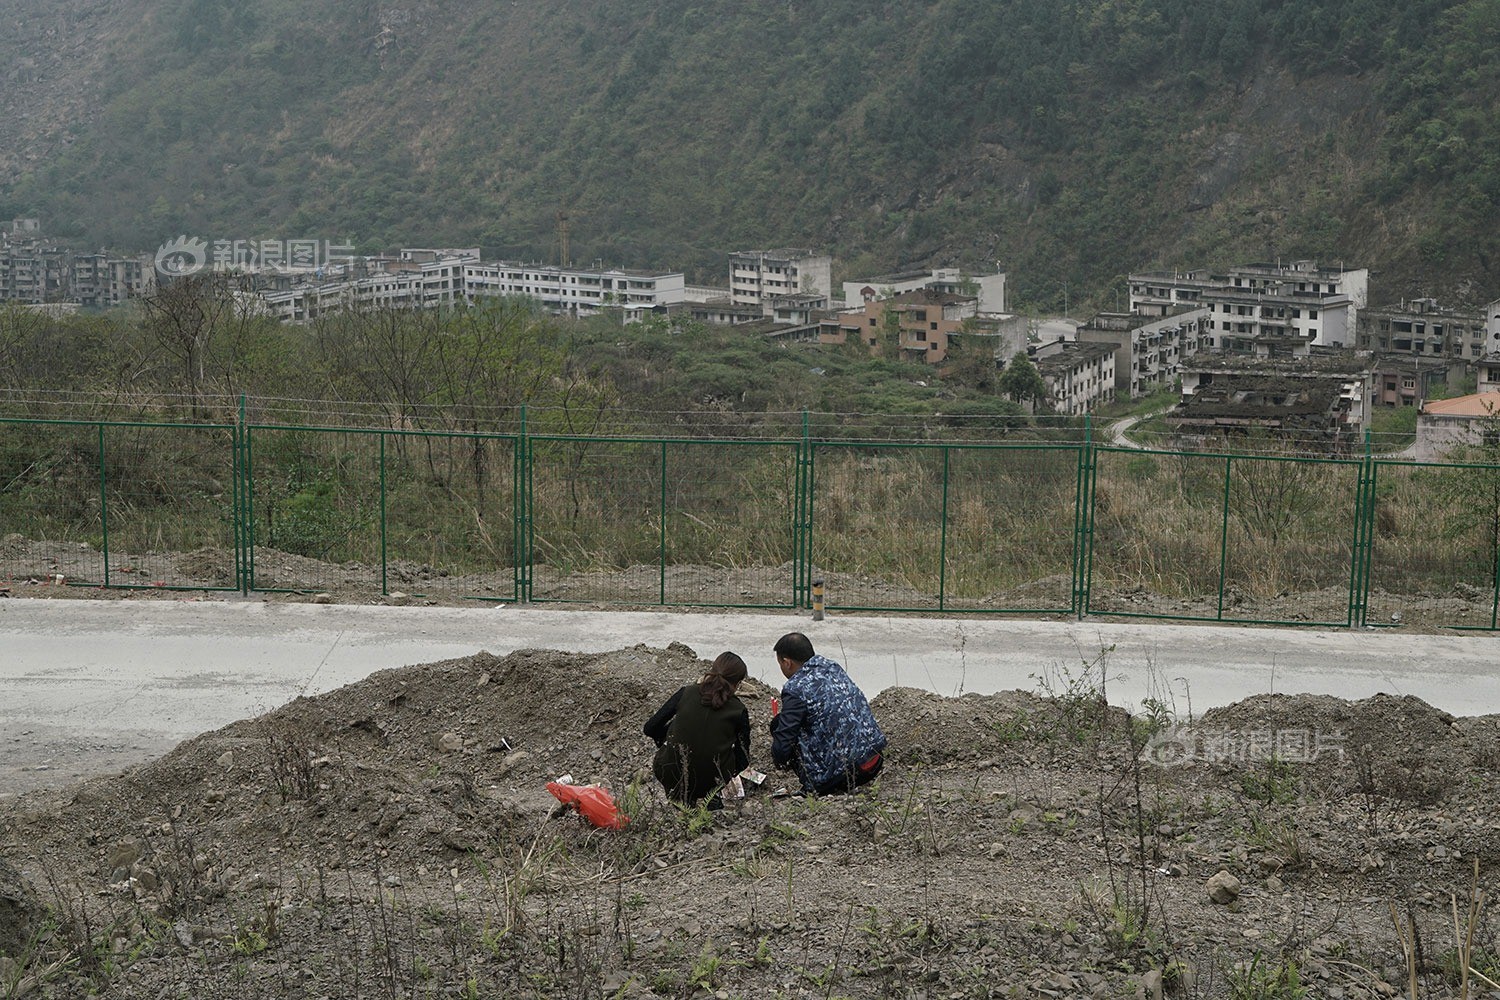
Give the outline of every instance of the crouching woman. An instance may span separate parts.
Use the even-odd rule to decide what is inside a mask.
[[[727,651],[719,655],[700,682],[682,687],[644,724],[643,731],[659,746],[653,761],[653,773],[672,800],[691,806],[717,791],[748,765],[750,732],[748,711],[735,693],[747,675],[747,666],[738,655]],[[709,804],[711,809],[719,806],[717,796]]]

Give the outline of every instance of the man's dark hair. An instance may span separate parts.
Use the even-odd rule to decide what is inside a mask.
[[[815,655],[813,647],[810,641],[803,633],[793,632],[785,635],[778,640],[774,647],[774,651],[778,656],[787,658],[799,664],[806,662]]]

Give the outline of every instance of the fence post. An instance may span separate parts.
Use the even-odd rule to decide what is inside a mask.
[[[1492,609],[1490,629],[1494,630],[1500,622],[1500,546],[1496,546],[1492,577]]]
[[[386,444],[387,434],[383,429],[379,434],[379,498],[382,595],[388,594],[388,546],[387,513],[386,454]],[[407,454],[404,444],[401,454]]]
[[[236,584],[242,596],[248,596],[250,587],[249,552],[251,526],[247,515],[251,486],[246,458],[246,397],[242,393],[239,398],[232,434],[232,474],[234,482],[232,519],[235,544],[236,572]]]
[[[939,611],[946,610],[945,601],[946,573],[946,552],[948,521],[948,503],[950,479],[950,447],[946,445],[943,448],[943,479],[942,484],[939,581]]]
[[[524,403],[520,407],[520,427],[515,448],[513,483],[513,556],[515,596],[518,603],[529,603],[531,599],[531,529],[530,518],[532,481],[530,445],[527,426],[527,409]]]
[[[659,605],[665,605],[665,581],[667,529],[667,467],[668,449],[666,440],[661,440],[660,445],[660,504],[659,527]]]
[[[1221,524],[1221,550],[1216,620],[1223,621],[1224,595],[1226,587],[1227,543],[1231,489],[1232,458],[1226,454],[1225,463],[1222,519]]]
[[[1079,450],[1075,487],[1075,512],[1073,550],[1072,613],[1080,620],[1086,616],[1090,599],[1093,496],[1097,466],[1097,454],[1092,438],[1091,418],[1086,413],[1084,424],[1084,442]]]
[[[1359,468],[1359,480],[1356,493],[1354,562],[1350,588],[1349,627],[1364,628],[1368,617],[1370,566],[1373,547],[1377,468],[1372,454],[1371,433],[1367,428],[1365,435],[1365,447]]]
[[[793,583],[793,608],[808,607],[811,575],[812,543],[810,527],[813,456],[809,428],[809,413],[805,409],[802,413],[801,437],[796,448],[793,510],[792,514],[794,537]]]
[[[97,443],[98,451],[101,531],[101,548],[104,566],[103,571],[103,587],[110,588],[110,572],[106,460],[105,441],[105,426],[102,422],[97,425]]]
[[[243,508],[246,530],[246,559],[247,571],[246,576],[247,592],[255,590],[257,529],[254,508],[254,474],[253,429],[247,422],[243,440],[243,462],[245,473],[246,492],[244,497]]]

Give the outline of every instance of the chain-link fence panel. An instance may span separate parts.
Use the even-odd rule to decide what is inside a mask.
[[[104,459],[104,549],[107,556],[105,584],[111,587],[162,587],[172,589],[232,590],[238,586],[235,510],[234,430],[230,427],[171,425],[107,425],[103,426]]]
[[[797,445],[782,442],[671,442],[662,448],[665,525],[660,595],[663,604],[727,607],[792,607],[796,602],[795,584]]]
[[[809,578],[824,580],[826,607],[853,610],[937,610],[942,602],[945,449],[937,447],[822,442],[813,445],[809,515]]]
[[[209,590],[236,587],[234,432],[231,427],[0,420],[0,577],[18,586],[73,585]]]
[[[1221,578],[1226,460],[1213,456],[1105,448],[1096,450],[1090,535],[1086,563],[1088,578],[1086,611],[1090,613],[1172,617],[1216,618]]]
[[[385,581],[387,591],[399,590],[417,596],[511,600],[519,598],[516,564],[516,439],[486,435],[392,434],[385,435],[381,472],[385,526]]]
[[[941,606],[947,610],[1067,613],[1073,609],[1073,555],[1080,491],[1080,448],[970,446],[947,448],[944,563]]]
[[[94,424],[0,419],[0,581],[18,588],[50,586],[71,582],[103,585],[105,576],[103,502],[103,459],[100,427]]]
[[[516,562],[516,438],[502,435],[308,429],[255,426],[249,430],[250,506],[254,529],[250,577],[253,589],[353,593],[406,593],[412,596],[514,600],[518,597]]]
[[[1302,458],[1237,456],[1228,460],[1225,530],[1224,585],[1219,618],[1225,621],[1307,624],[1346,627],[1350,624],[1351,595],[1360,472],[1359,462]]]
[[[663,444],[659,441],[593,439],[539,436],[528,439],[530,516],[531,598],[536,601],[603,602],[625,604],[662,604],[663,495]]]
[[[247,429],[246,462],[250,486],[247,491],[252,545],[248,566],[249,588],[262,591],[335,592],[345,595],[382,593],[385,588],[382,545],[380,476],[382,437],[380,432],[277,427],[253,425]]]
[[[1373,488],[1366,616],[1368,624],[1389,626],[1405,624],[1488,629],[1497,628],[1497,602],[1500,598],[1500,466],[1472,464],[1419,465],[1412,463],[1376,462]]]
[[[1293,458],[1099,449],[1094,487],[1087,610],[1091,613],[1198,620],[1343,625],[1349,621],[1359,463]]]

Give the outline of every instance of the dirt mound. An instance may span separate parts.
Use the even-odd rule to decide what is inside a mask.
[[[1455,718],[1414,697],[1379,694],[1355,702],[1326,695],[1301,695],[1267,694],[1252,697],[1222,708],[1211,709],[1201,718],[1204,728],[1286,731],[1297,730],[1342,734],[1346,751],[1366,745],[1397,743],[1404,750],[1426,753],[1443,748],[1452,738]]]
[[[1458,719],[1414,697],[1380,694],[1354,702],[1329,696],[1269,694],[1255,697],[1204,713],[1200,732],[1229,734],[1232,743],[1261,751],[1243,756],[1249,764],[1265,763],[1273,753],[1281,761],[1310,765],[1322,774],[1333,794],[1357,792],[1424,803],[1441,802],[1453,788],[1450,775],[1456,770],[1489,769],[1490,745],[1483,723],[1460,726]]]
[[[1046,747],[1052,757],[1060,750],[1081,749],[1083,732],[1109,720],[1118,725],[1126,717],[1120,709],[1111,709],[1093,698],[1067,702],[1017,690],[985,695],[970,693],[955,699],[904,686],[884,689],[871,704],[890,741],[893,759],[940,766],[977,761],[991,766],[1035,760],[1037,747]]]
[[[341,864],[374,855],[408,862],[467,851],[506,835],[550,806],[545,782],[564,773],[622,790],[650,764],[651,746],[640,726],[673,689],[700,676],[707,667],[686,645],[674,644],[665,650],[639,647],[594,655],[523,649],[503,658],[487,654],[378,672],[362,681],[316,697],[302,697],[274,711],[186,741],[165,756],[120,776],[82,783],[40,834],[65,852],[70,842],[94,845],[85,867],[108,881],[128,876],[110,856],[117,843],[99,836],[99,829],[143,834],[143,857],[181,852],[180,832],[192,828],[194,856],[211,844],[203,875],[232,879],[246,874],[233,858],[288,851]],[[754,715],[763,719],[769,690],[751,678],[740,691]],[[756,726],[756,754],[765,759],[764,726]]]
[[[182,555],[178,568],[188,579],[216,587],[229,587],[235,585],[235,570],[233,553],[220,548],[203,547]]]
[[[529,650],[393,669],[185,742],[163,758],[117,777],[24,797],[0,808],[0,846],[56,911],[56,926],[23,972],[57,978],[55,996],[384,996],[677,997],[707,995],[916,996],[941,983],[943,996],[1029,995],[1036,983],[1058,996],[1150,995],[1162,969],[1196,967],[1208,983],[1285,956],[1350,1000],[1394,996],[1406,970],[1390,961],[1391,905],[1467,892],[1477,858],[1489,893],[1500,861],[1500,808],[1493,799],[1500,719],[1454,719],[1414,699],[1263,696],[1213,711],[1189,729],[1204,735],[1293,731],[1339,733],[1346,766],[1275,767],[1249,760],[1142,760],[1138,741],[1172,720],[1128,716],[1081,689],[1052,699],[1021,691],[949,698],[907,688],[886,689],[872,704],[891,741],[886,772],[856,795],[821,798],[750,796],[718,813],[670,806],[646,774],[653,748],[639,727],[667,695],[708,667],[687,646],[582,654]],[[571,817],[553,822],[545,781],[563,773],[608,784],[632,817],[626,829],[602,833]],[[750,680],[740,690],[752,713],[752,760],[765,768],[769,688]],[[1417,907],[1425,941],[1451,933],[1447,906]],[[1221,871],[1237,885],[1233,906],[1212,900],[1205,885]],[[1444,804],[1412,791],[1443,769]],[[1106,886],[1124,870],[1150,904]],[[1496,940],[1491,920],[1475,940]]]

